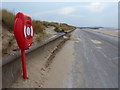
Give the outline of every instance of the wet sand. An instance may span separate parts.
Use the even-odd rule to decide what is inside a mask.
[[[68,80],[71,80],[69,78],[69,74],[71,73],[69,73],[72,69],[72,62],[74,61],[73,50],[73,43],[72,41],[68,41],[63,47],[57,54],[53,60],[53,62],[50,68],[51,68],[50,73],[49,71],[48,81],[47,79],[45,86],[44,84],[44,88],[62,88],[66,87],[65,83],[66,85]],[[69,85],[68,85],[66,86],[69,86],[70,86],[70,83],[72,82],[69,81],[69,83]]]
[[[49,71],[48,79],[43,87],[46,88],[67,88],[65,87],[69,88],[72,88],[72,78],[71,76],[72,72],[71,74],[73,67],[73,65],[75,61],[74,48],[74,42],[80,42],[80,39],[73,37],[73,35],[72,36],[70,39],[70,40],[67,41],[62,48],[57,54],[53,60],[53,62],[50,68],[50,73]],[[74,34],[76,32],[72,33]]]
[[[106,30],[93,30],[93,31],[101,33],[108,35],[110,35],[115,37],[119,37],[118,34],[118,32]],[[117,31],[117,30],[116,29],[116,31]]]

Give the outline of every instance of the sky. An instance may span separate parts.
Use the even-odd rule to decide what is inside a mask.
[[[97,3],[96,1],[90,2],[2,2],[2,9],[7,9],[9,11],[14,13],[15,14],[19,12],[22,12],[28,14],[32,17],[32,19],[44,21],[54,22],[65,23],[79,27],[92,27],[97,26],[108,27],[112,27],[117,28],[118,26],[118,3],[116,2],[101,2],[97,0]]]

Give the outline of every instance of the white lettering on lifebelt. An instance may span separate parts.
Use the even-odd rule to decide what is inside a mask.
[[[24,35],[26,38],[26,26],[24,26]]]
[[[33,27],[31,25],[31,36],[33,36]]]

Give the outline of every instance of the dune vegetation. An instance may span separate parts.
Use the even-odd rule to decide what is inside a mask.
[[[19,49],[16,43],[13,32],[14,27],[14,23],[15,15],[11,12],[8,11],[4,9],[0,11],[1,13],[2,11],[2,47],[3,45],[2,49],[3,55],[5,54],[12,53],[14,51],[20,50]],[[37,42],[41,42],[49,38],[50,36],[52,36],[47,33],[45,33],[45,29],[51,26],[55,27],[54,30],[56,32],[63,32],[68,30],[75,29],[76,27],[68,25],[64,23],[50,22],[37,20],[33,20],[32,24],[33,22],[34,36],[33,44]]]

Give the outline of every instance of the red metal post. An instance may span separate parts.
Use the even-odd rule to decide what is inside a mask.
[[[26,66],[26,62],[25,51],[23,50],[21,50],[22,60],[22,64],[23,76],[24,79],[27,79],[27,75]]]

